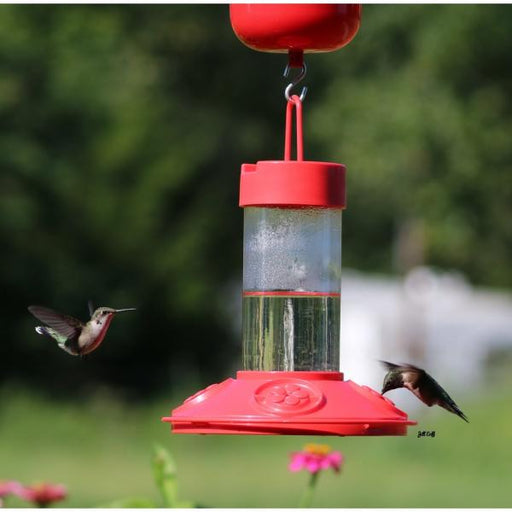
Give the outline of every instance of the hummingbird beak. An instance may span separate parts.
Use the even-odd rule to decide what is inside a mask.
[[[135,308],[122,308],[124,309],[119,309],[115,310],[115,313],[125,312],[130,311],[134,311],[137,309]]]

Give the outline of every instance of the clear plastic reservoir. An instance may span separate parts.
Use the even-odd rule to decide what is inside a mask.
[[[339,371],[341,264],[341,230],[342,210],[330,208],[273,208],[245,207],[244,212],[244,259],[243,282],[243,362],[245,370],[268,371]]]

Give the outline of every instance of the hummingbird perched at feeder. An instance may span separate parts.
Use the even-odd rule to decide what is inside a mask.
[[[128,311],[134,311],[135,308],[114,309],[109,307],[100,307],[93,311],[92,305],[89,301],[89,312],[91,317],[88,322],[84,323],[73,317],[59,313],[51,309],[42,306],[32,305],[28,307],[30,313],[46,325],[36,327],[35,329],[38,334],[44,335],[52,338],[57,342],[58,346],[70,354],[83,356],[95,350],[100,345],[103,340],[111,322],[115,314]]]
[[[410,390],[413,394],[429,407],[436,404],[452,413],[457,415],[469,423],[468,419],[444,389],[438,384],[436,380],[432,377],[424,370],[410,364],[403,364],[399,365],[384,361],[380,362],[386,366],[388,371],[384,378],[383,387],[381,394],[394,389],[403,387]]]

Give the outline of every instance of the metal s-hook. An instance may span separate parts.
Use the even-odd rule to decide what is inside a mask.
[[[285,97],[287,101],[286,114],[284,160],[287,161],[291,160],[292,132],[292,123],[293,111],[295,108],[296,124],[296,143],[297,161],[303,161],[303,133],[302,110],[302,102],[306,95],[307,87],[303,87],[300,96],[291,93],[292,88],[305,78],[307,69],[303,59],[303,50],[290,50],[288,54],[288,63],[284,71],[284,76],[288,77],[291,68],[295,68],[301,70],[295,78],[285,89]]]
[[[300,67],[300,73],[295,78],[285,89],[284,93],[285,97],[288,102],[292,101],[292,96],[291,92],[292,88],[302,81],[305,78],[307,70],[306,64],[303,61]],[[307,87],[303,87],[303,88],[299,97],[301,102],[304,100],[307,92]],[[283,76],[288,77],[291,68],[290,64],[287,64],[284,71]]]

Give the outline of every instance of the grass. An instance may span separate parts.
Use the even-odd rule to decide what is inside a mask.
[[[295,507],[308,478],[307,473],[290,474],[287,469],[289,452],[299,449],[307,442],[325,442],[344,453],[346,463],[341,476],[331,472],[321,475],[313,503],[314,507],[511,507],[510,466],[511,455],[512,393],[498,392],[463,405],[472,423],[468,424],[438,408],[423,409],[418,426],[410,428],[408,437],[358,437],[230,436],[171,435],[168,426],[160,421],[179,401],[163,399],[135,407],[117,402],[107,394],[99,394],[82,403],[62,404],[43,399],[34,392],[6,389],[0,391],[0,479],[17,479],[26,484],[41,480],[66,484],[70,497],[61,505],[68,507],[98,507],[126,497],[159,498],[151,473],[151,453],[154,443],[160,443],[173,454],[177,465],[180,497],[210,507]],[[436,438],[416,438],[418,429],[436,431]],[[22,502],[14,498],[6,505],[21,506]]]

